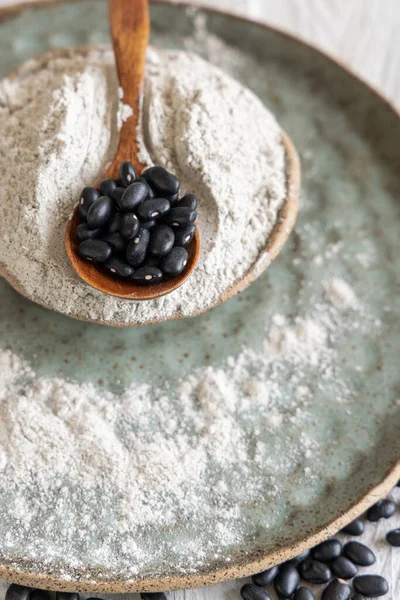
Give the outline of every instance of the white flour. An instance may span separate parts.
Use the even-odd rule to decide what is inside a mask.
[[[66,220],[83,187],[96,181],[113,155],[118,139],[118,124],[130,115],[126,107],[118,107],[117,83],[111,51],[97,48],[87,58],[72,53],[66,58],[51,58],[39,67],[33,62],[27,64],[16,81],[5,80],[0,85],[0,130],[5,133],[0,140],[0,169],[10,174],[0,189],[0,216],[2,227],[0,242],[0,264],[5,272],[13,275],[16,285],[37,302],[66,314],[109,323],[143,323],[158,319],[167,319],[176,314],[185,316],[209,306],[253,265],[270,234],[285,196],[285,159],[280,130],[274,118],[251,92],[222,72],[194,55],[169,51],[149,51],[140,139],[143,157],[150,164],[162,164],[181,179],[183,192],[192,191],[198,196],[200,203],[198,223],[202,238],[202,256],[196,272],[181,289],[159,300],[142,303],[124,301],[102,294],[78,279],[66,258],[63,241]]]

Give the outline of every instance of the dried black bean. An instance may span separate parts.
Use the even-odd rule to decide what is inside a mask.
[[[159,268],[159,257],[155,257],[153,256],[147,255],[144,263],[143,266],[150,267],[155,267]]]
[[[56,600],[79,600],[80,597],[78,593],[58,592],[56,592]]]
[[[112,253],[112,249],[110,245],[104,241],[96,239],[88,239],[80,243],[78,247],[78,251],[81,257],[90,262],[100,263],[104,263],[110,258]]]
[[[333,573],[338,577],[345,580],[353,578],[357,574],[358,570],[356,565],[351,561],[347,558],[343,556],[335,558],[332,562],[330,566]]]
[[[123,278],[131,277],[134,271],[133,267],[128,264],[120,259],[116,257],[112,257],[104,263],[104,268],[113,274],[117,275]]]
[[[186,194],[185,196],[181,198],[178,202],[178,206],[181,207],[183,206],[191,209],[192,210],[196,210],[197,208],[197,197],[192,194]]]
[[[313,557],[317,560],[321,562],[328,562],[340,556],[342,552],[342,545],[340,541],[336,539],[330,539],[321,543],[314,548],[312,552]]]
[[[331,571],[329,567],[324,563],[312,559],[308,559],[299,565],[299,571],[301,576],[304,580],[314,584],[318,584],[327,583],[331,578]]]
[[[137,211],[137,215],[141,220],[146,221],[152,219],[158,219],[170,210],[170,205],[169,201],[163,198],[156,198],[152,199],[149,199],[143,202],[138,206]]]
[[[396,547],[400,547],[400,529],[396,529],[387,533],[386,538],[387,542],[392,546]]]
[[[247,583],[241,588],[240,593],[242,600],[272,600],[270,594],[261,587],[251,584]]]
[[[359,536],[363,534],[365,528],[364,523],[360,518],[357,518],[348,525],[342,529],[342,532],[353,536]]]
[[[119,232],[120,225],[121,219],[121,214],[118,212],[116,212],[110,221],[107,225],[106,229],[107,233],[112,233]]]
[[[29,600],[50,600],[50,596],[49,595],[46,591],[38,589],[34,589],[31,593],[29,597]]]
[[[161,258],[159,265],[164,274],[168,277],[174,277],[182,273],[186,266],[188,261],[188,253],[184,248],[180,247],[174,247],[170,252]]]
[[[32,590],[32,589],[28,587],[15,584],[11,584],[7,589],[5,596],[5,600],[27,600]]]
[[[355,541],[351,541],[346,544],[343,549],[343,554],[353,562],[357,565],[362,566],[370,566],[376,562],[376,558],[372,550],[363,544]]]
[[[144,182],[136,182],[126,188],[126,189],[120,198],[117,202],[119,207],[122,212],[134,212],[137,207],[143,202],[147,199],[148,193],[148,189]]]
[[[86,223],[82,223],[77,227],[76,231],[76,235],[78,242],[85,241],[83,240],[90,239],[99,238],[102,234],[103,233],[103,229],[99,228],[100,229],[93,229],[89,227]]]
[[[177,194],[175,193],[179,192],[180,185],[179,181],[176,176],[175,176],[162,167],[155,166],[145,171],[142,175],[149,184],[160,196]]]
[[[174,227],[184,227],[192,223],[196,220],[197,213],[189,208],[176,206],[169,211],[164,218],[165,222],[166,222]]]
[[[289,563],[294,565],[297,566],[303,562],[310,556],[311,552],[311,550],[307,550],[293,558],[288,561]]]
[[[173,230],[170,226],[161,224],[155,227],[151,232],[150,237],[149,248],[149,252],[153,255],[157,257],[161,257],[169,253],[172,249],[174,245],[175,241],[175,235]]]
[[[87,216],[87,221],[89,226],[94,229],[98,228],[103,227],[111,220],[115,212],[115,208],[114,201],[110,197],[106,196],[101,196],[91,205],[88,211]]]
[[[300,578],[297,570],[295,566],[288,563],[285,563],[280,567],[277,575],[274,580],[274,586],[280,598],[290,598],[294,593],[298,586]]]
[[[179,192],[175,193],[177,194],[167,195],[165,195],[166,199],[170,202],[171,207],[176,205],[178,200],[179,200]]]
[[[125,187],[130,186],[136,179],[136,172],[134,167],[131,162],[126,161],[121,164],[119,170],[119,178]]]
[[[331,581],[327,587],[323,591],[321,598],[321,600],[350,600],[351,590],[350,586],[345,583],[340,582],[340,581],[336,579]]]
[[[133,213],[126,213],[121,217],[120,228],[120,232],[122,237],[126,239],[131,239],[135,236],[139,229],[140,224],[137,216]]]
[[[191,242],[195,235],[196,225],[192,223],[185,227],[174,228],[175,236],[175,245],[185,247]]]
[[[161,282],[163,278],[163,273],[159,268],[153,267],[145,266],[135,271],[131,278],[132,281],[139,285],[151,285],[156,284]]]
[[[150,199],[155,198],[156,196],[155,192],[152,189],[146,180],[142,177],[141,177],[137,179],[138,182],[142,182],[147,186],[148,190],[148,194],[147,198]]]
[[[165,593],[161,592],[152,592],[154,593],[146,592],[142,592],[140,595],[142,600],[167,600]]]
[[[115,253],[121,254],[124,252],[127,246],[127,242],[124,239],[119,232],[107,234],[102,237],[103,241],[107,242],[112,248]]]
[[[113,179],[109,178],[102,181],[99,187],[99,191],[101,196],[108,196],[112,197],[112,194],[117,187],[117,182]]]
[[[119,205],[120,201],[123,194],[125,193],[126,189],[125,187],[116,187],[111,194],[111,196],[116,202],[119,207]]]
[[[293,600],[315,600],[315,597],[311,589],[307,587],[303,586],[300,586],[296,591]]]
[[[388,582],[383,577],[376,575],[361,575],[354,578],[353,583],[354,589],[359,593],[366,598],[375,598],[380,597],[387,594],[389,590]]]
[[[273,567],[252,576],[252,582],[256,585],[262,587],[269,585],[273,582],[278,572],[279,566],[273,566]]]
[[[396,511],[396,507],[395,503],[390,500],[386,499],[380,500],[368,510],[367,515],[367,519],[371,522],[376,522],[382,519],[387,519],[393,516]]]
[[[140,266],[145,261],[147,249],[149,243],[150,237],[149,231],[145,229],[140,228],[136,236],[129,242],[126,253],[126,258],[128,263],[135,268]]]
[[[85,187],[82,192],[79,202],[79,212],[82,218],[85,219],[87,218],[87,214],[90,207],[100,196],[99,191],[91,187]]]
[[[357,593],[357,594],[353,596],[352,600],[365,600],[365,597],[360,594]]]
[[[140,222],[140,227],[141,227],[150,231],[151,230],[155,227],[157,223],[155,219],[151,219],[149,220]]]

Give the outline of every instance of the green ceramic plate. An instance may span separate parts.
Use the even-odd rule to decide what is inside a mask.
[[[0,349],[8,348],[30,364],[38,377],[63,377],[80,385],[89,382],[120,397],[128,385],[147,382],[170,407],[181,411],[175,392],[178,380],[196,371],[198,377],[211,367],[236,378],[232,366],[246,345],[248,374],[241,389],[255,404],[229,415],[236,433],[246,431],[244,462],[221,461],[210,453],[193,513],[183,510],[164,528],[150,527],[118,534],[118,498],[102,497],[102,485],[89,493],[67,477],[61,482],[68,501],[63,504],[53,490],[39,498],[43,511],[33,510],[37,488],[36,473],[32,473],[32,498],[25,499],[24,515],[32,508],[34,517],[28,527],[22,525],[11,471],[3,471],[0,486],[0,577],[56,589],[118,591],[167,589],[199,585],[247,574],[292,556],[330,534],[365,508],[394,483],[400,451],[400,388],[399,367],[400,345],[400,201],[400,120],[391,107],[359,80],[319,52],[279,32],[220,14],[195,12],[176,5],[152,5],[152,43],[165,48],[189,47],[251,87],[275,113],[301,153],[304,177],[302,209],[295,232],[279,258],[259,281],[238,298],[198,318],[130,330],[118,330],[77,322],[43,309],[19,296],[5,281],[0,281]],[[1,78],[27,59],[53,48],[108,42],[106,2],[87,0],[26,8],[0,16],[0,74]],[[280,351],[278,362],[265,367],[265,352]],[[160,424],[150,419],[151,433],[156,438]],[[220,480],[226,483],[220,497],[214,495]],[[69,540],[56,533],[70,526]],[[292,325],[289,337],[282,326],[284,320]],[[181,486],[190,497],[190,481]],[[267,381],[265,391],[253,382]],[[135,498],[130,498],[130,510],[135,511]],[[270,393],[270,405],[262,395]],[[219,400],[225,410],[223,393]],[[41,449],[33,444],[33,454]]]

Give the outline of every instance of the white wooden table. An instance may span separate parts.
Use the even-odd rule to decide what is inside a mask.
[[[219,8],[268,23],[295,34],[316,45],[333,55],[338,57],[381,91],[400,109],[400,0],[191,0],[194,6],[204,6],[208,4],[214,8]],[[400,526],[400,512],[396,517],[377,526],[369,525],[366,532],[360,540],[372,546],[377,556],[377,563],[367,571],[383,575],[389,580],[390,591],[385,600],[400,600],[400,549],[391,549],[384,540],[384,535],[387,530]],[[171,593],[168,598],[176,600],[238,600],[240,588],[243,580],[207,588]],[[19,0],[0,0],[0,6],[15,3]],[[0,600],[2,599],[6,584],[0,583]],[[394,497],[400,506],[400,487]],[[129,597],[136,600],[135,596]]]

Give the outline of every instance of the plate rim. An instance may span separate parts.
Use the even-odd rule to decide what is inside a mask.
[[[123,593],[169,591],[201,587],[249,576],[290,559],[330,537],[363,513],[392,489],[400,479],[400,457],[385,472],[377,484],[366,493],[362,494],[356,502],[314,533],[291,545],[289,544],[279,549],[239,565],[232,565],[223,568],[194,574],[169,577],[159,577],[152,579],[96,580],[96,569],[92,570],[93,576],[89,577],[86,571],[82,576],[77,575],[75,579],[63,579],[49,573],[33,573],[23,568],[0,562],[0,578],[17,584],[49,590],[72,592],[107,593]],[[400,120],[400,112],[385,94],[345,62],[332,53],[323,49],[316,44],[305,40],[283,28],[270,25],[252,18],[240,16],[234,13],[205,6],[193,6],[182,0],[149,0],[153,4],[165,4],[184,9],[197,9],[211,15],[220,16],[247,24],[255,25],[267,31],[271,31],[317,53],[337,67],[345,71],[375,96]],[[81,0],[28,0],[16,5],[0,7],[0,24],[28,9],[43,8],[53,5],[76,3]]]

